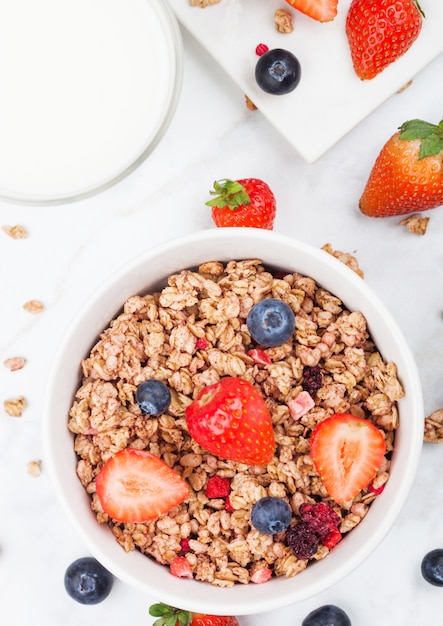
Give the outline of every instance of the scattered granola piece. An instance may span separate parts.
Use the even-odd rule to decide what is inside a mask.
[[[292,32],[294,28],[293,26],[292,17],[291,13],[285,9],[277,9],[274,14],[274,20],[277,31],[284,34],[288,34]]]
[[[27,405],[26,399],[22,396],[13,399],[9,399],[5,400],[3,404],[5,410],[7,414],[13,417],[20,417]]]
[[[364,278],[364,273],[359,267],[357,259],[349,253],[345,253],[337,250],[333,250],[332,245],[328,243],[324,245],[323,244],[322,249],[336,258],[342,262],[356,273],[362,278]]]
[[[425,419],[424,428],[424,441],[432,443],[443,443],[443,408],[435,411]]]
[[[250,99],[246,94],[245,96],[245,100],[247,108],[252,111],[253,110],[257,110],[257,108],[256,106]]]
[[[412,79],[411,79],[400,88],[396,93],[399,94],[406,90],[406,89],[412,85],[413,81]]]
[[[410,232],[414,234],[423,235],[426,233],[427,228],[430,218],[428,217],[422,217],[418,214],[413,214],[399,222],[400,225],[405,225]]]
[[[28,312],[34,314],[36,314],[41,313],[44,307],[43,303],[37,300],[30,300],[23,305],[23,308]]]
[[[23,226],[17,225],[12,226],[4,225],[3,227],[2,225],[2,230],[9,236],[14,239],[23,239],[28,237],[28,233],[27,232]]]
[[[4,363],[5,367],[6,367],[12,371],[16,371],[22,369],[26,363],[26,359],[22,357],[12,357],[14,358],[9,358],[4,361]]]
[[[41,460],[36,460],[28,462],[27,467],[27,473],[34,478],[40,476],[41,472]]]
[[[189,0],[189,4],[192,6],[196,6],[201,8],[205,8],[205,7],[217,4],[221,1],[219,0]]]

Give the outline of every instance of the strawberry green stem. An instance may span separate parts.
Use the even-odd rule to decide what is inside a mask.
[[[227,179],[223,179],[214,182],[214,189],[209,192],[215,197],[205,203],[208,206],[222,208],[226,207],[232,210],[236,210],[241,206],[249,205],[251,201],[249,196],[244,186],[240,182]]]
[[[414,2],[416,5],[419,11],[423,17],[424,18],[426,18],[426,16],[418,1],[419,0],[414,0]]]
[[[189,626],[192,621],[192,616],[191,612],[183,610],[161,603],[150,605],[149,614],[154,617],[159,617],[153,624],[153,626],[174,626],[178,624],[181,626]]]
[[[421,141],[419,153],[419,160],[429,156],[433,156],[439,153],[443,148],[443,120],[437,125],[418,119],[413,119],[402,124],[400,128],[400,139],[405,140],[413,140],[420,139]]]

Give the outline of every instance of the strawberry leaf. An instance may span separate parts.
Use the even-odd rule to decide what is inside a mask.
[[[420,160],[426,157],[438,154],[443,148],[443,119],[438,126],[421,120],[415,119],[405,122],[400,128],[400,139],[405,140],[413,140],[420,139],[421,141],[418,159]]]
[[[435,125],[418,119],[414,119],[406,122],[400,127],[400,138],[405,140],[422,139],[432,134],[439,133],[440,131],[439,127]]]
[[[443,137],[436,134],[432,134],[422,140],[420,147],[419,154],[419,160],[429,156],[433,156],[439,153],[443,148]]]
[[[151,616],[160,618],[153,623],[153,626],[174,626],[178,624],[181,626],[189,626],[192,620],[191,612],[183,610],[161,603],[150,605],[149,612]]]
[[[419,11],[423,17],[424,18],[426,18],[426,16],[418,1],[419,0],[414,0],[414,2],[416,5]]]
[[[205,203],[207,206],[221,208],[227,207],[229,209],[234,210],[240,207],[249,205],[251,201],[249,196],[244,186],[240,182],[227,179],[224,179],[214,182],[214,189],[210,191],[210,195],[216,196]]]

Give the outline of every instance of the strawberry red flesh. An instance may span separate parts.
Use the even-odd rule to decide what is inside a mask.
[[[384,435],[371,421],[348,414],[336,414],[319,423],[312,433],[310,443],[310,452],[316,468],[330,497],[339,504],[343,504],[349,501],[359,493],[372,480],[380,466],[386,451],[386,447]]]
[[[114,520],[126,523],[148,521],[166,513],[189,497],[189,489],[185,481],[172,469],[159,458],[147,451],[128,448],[117,453],[107,461],[97,476],[96,481],[96,492],[104,511]]]
[[[337,10],[338,0],[286,0],[292,7],[300,11],[311,18],[321,22],[327,22],[333,20],[337,14]]]
[[[275,442],[270,413],[259,391],[249,382],[241,378],[227,377],[203,389],[198,397],[186,410],[186,419],[190,434],[201,446],[216,456],[250,465],[263,465],[269,463],[273,456],[275,448]]]

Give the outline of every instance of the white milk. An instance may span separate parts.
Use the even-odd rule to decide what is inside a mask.
[[[175,42],[170,26],[156,2],[151,4],[150,0],[0,0],[0,195],[39,199],[53,199],[83,193],[106,183],[130,166],[156,138],[170,108],[176,85]]]

